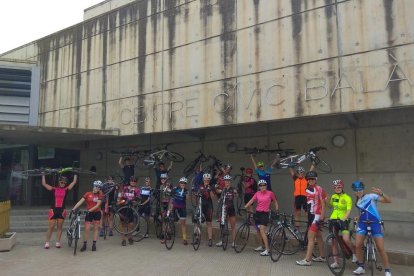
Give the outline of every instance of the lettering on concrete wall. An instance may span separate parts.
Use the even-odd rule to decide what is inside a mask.
[[[171,121],[173,117],[177,118],[197,120],[201,115],[199,110],[200,105],[206,106],[217,114],[222,114],[231,111],[249,111],[255,108],[260,108],[264,105],[274,108],[280,108],[292,93],[289,89],[288,81],[285,77],[284,79],[270,80],[262,81],[261,87],[256,87],[254,83],[250,83],[250,87],[246,88],[246,84],[236,83],[222,91],[192,91],[191,97],[185,98],[185,93],[181,93],[183,99],[164,102],[155,104],[151,107],[145,103],[145,98],[138,98],[138,106],[131,109],[126,108],[121,110],[120,120],[122,125],[137,124],[144,124],[150,117],[154,122],[163,118]],[[400,82],[407,81],[412,87],[414,84],[407,73],[394,56],[390,55],[395,62],[391,65],[391,71],[387,78],[380,78],[384,84],[377,84],[378,89],[368,90],[364,86],[367,82],[366,72],[361,69],[350,68],[349,71],[343,70],[337,80],[332,81],[332,72],[321,73],[321,77],[303,78],[303,100],[307,102],[324,100],[327,97],[337,97],[342,93],[365,93],[382,92],[386,91],[391,82]],[[205,92],[210,95],[202,100],[193,94],[200,95]],[[331,82],[335,84],[332,90],[329,89]]]

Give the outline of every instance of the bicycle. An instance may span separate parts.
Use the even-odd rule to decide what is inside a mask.
[[[379,223],[373,221],[367,220],[363,220],[365,221],[359,221],[367,225],[367,233],[364,246],[364,263],[365,263],[369,264],[367,266],[371,271],[370,275],[374,275],[374,270],[382,271],[382,266],[377,265],[377,256],[376,251],[377,253],[376,245],[373,239],[372,233],[372,229],[371,224]],[[384,224],[383,221],[379,221],[380,225],[384,228]]]
[[[43,168],[27,170],[23,171],[15,172],[15,175],[20,175],[23,177],[36,176],[49,175],[58,176],[70,173],[81,174],[85,174],[96,175],[96,172],[80,169],[82,168],[70,166],[72,167],[54,168]]]
[[[281,158],[286,157],[292,155],[296,153],[294,149],[283,149],[279,146],[283,143],[286,143],[283,141],[281,141],[277,143],[277,148],[273,149],[268,149],[267,147],[263,148],[253,147],[254,148],[245,147],[238,149],[236,149],[230,152],[244,152],[247,154],[252,154],[254,155],[264,153],[275,153],[279,155]]]
[[[317,157],[317,152],[321,150],[326,150],[326,148],[324,147],[319,146],[310,149],[306,152],[301,154],[290,155],[290,156],[282,158],[276,163],[277,168],[282,169],[284,169],[289,168],[293,166],[296,166],[308,159],[310,159],[316,168],[320,171],[325,173],[329,173],[332,172],[332,167],[325,161],[318,156]]]
[[[108,204],[113,201],[109,199],[109,194],[114,191],[118,188],[116,184],[112,184],[106,183],[102,189],[103,194],[102,198],[105,199],[103,203],[104,204],[104,208],[102,214],[102,227],[103,237],[105,241],[108,233],[109,225],[109,221],[111,212],[114,212],[114,209],[112,205]],[[115,194],[117,194],[116,191]]]
[[[128,235],[134,233],[133,236],[134,241],[141,241],[145,236],[148,232],[148,223],[146,219],[140,214],[139,209],[142,206],[139,204],[135,204],[131,201],[128,201],[125,205],[116,209],[113,218],[113,223],[115,230],[119,233],[124,235]]]
[[[237,189],[236,204],[236,213],[240,216],[241,216],[241,212],[242,206],[244,199],[244,191],[243,187],[244,185],[244,181],[246,176],[244,172],[245,172],[245,168],[244,167],[240,167],[240,169],[241,173],[234,176],[234,182],[237,182],[236,191]]]
[[[333,274],[337,276],[341,275],[345,272],[345,267],[346,259],[350,259],[352,256],[352,251],[344,241],[341,235],[339,235],[339,231],[341,231],[340,220],[336,219],[334,220],[328,220],[329,230],[329,234],[326,238],[325,246],[326,260],[328,267]],[[350,229],[350,238],[352,235],[353,231]]]
[[[200,165],[201,164],[207,161],[209,158],[208,156],[204,155],[204,154],[201,150],[199,151],[195,152],[200,154],[186,166],[183,171],[183,174],[187,177],[192,173],[196,171],[196,170]]]
[[[175,224],[174,211],[169,208],[166,214],[163,218],[163,236],[165,247],[169,250],[171,250],[174,244],[175,240]]]
[[[159,148],[143,157],[142,164],[143,166],[147,168],[152,167],[156,164],[160,162],[165,158],[171,161],[176,162],[180,162],[184,161],[184,157],[180,154],[175,152],[170,151],[167,149],[170,144],[165,144],[167,145],[163,148],[159,149]]]
[[[195,192],[197,193],[194,193],[197,198],[198,203],[196,207],[193,211],[193,226],[192,241],[192,245],[195,251],[197,251],[201,243],[202,224],[206,221],[205,217],[202,211],[202,194],[199,192]]]
[[[227,190],[223,188],[219,202],[219,211],[218,209],[220,216],[220,232],[221,246],[224,251],[227,249],[229,232],[226,205],[226,195],[225,197]]]
[[[161,238],[162,234],[162,228],[161,211],[160,194],[160,190],[154,190],[151,196],[150,202],[151,206],[151,215],[153,219],[155,233],[157,238]]]
[[[69,227],[66,234],[67,234],[68,246],[71,247],[73,242],[74,242],[74,253],[72,254],[76,255],[77,248],[78,244],[78,240],[79,240],[81,236],[80,233],[80,223],[81,219],[80,218],[82,214],[88,214],[88,212],[79,210],[78,211],[70,213],[69,217],[70,221],[71,219]],[[71,215],[75,214],[74,215],[74,216]]]

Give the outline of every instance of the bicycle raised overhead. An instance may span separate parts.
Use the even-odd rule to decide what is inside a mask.
[[[161,162],[165,159],[175,162],[180,162],[184,161],[184,157],[181,154],[174,152],[168,150],[168,146],[171,144],[166,144],[164,148],[158,148],[154,150],[147,153],[142,159],[142,163],[141,165],[148,168],[150,167],[154,167],[157,163]]]
[[[319,146],[309,149],[307,152],[299,154],[292,155],[282,158],[280,158],[276,165],[278,169],[285,169],[291,167],[297,166],[298,165],[306,160],[310,160],[318,170],[325,173],[329,173],[332,172],[332,168],[327,162],[320,158],[317,154],[317,152],[323,150],[328,150],[324,147]]]

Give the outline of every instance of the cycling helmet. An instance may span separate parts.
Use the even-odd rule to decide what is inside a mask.
[[[168,175],[165,173],[160,175],[160,179],[168,179]]]
[[[344,188],[344,184],[342,180],[338,179],[339,180],[334,180],[332,185],[334,189],[338,187],[342,188],[342,189]]]
[[[318,176],[316,172],[314,171],[310,171],[308,172],[307,172],[305,176],[306,180],[311,179],[317,179]]]
[[[353,191],[360,191],[364,190],[364,186],[363,182],[359,181],[356,181],[352,183],[352,187]]]
[[[187,183],[188,181],[186,177],[182,177],[181,179],[180,177],[179,183]]]
[[[114,178],[112,175],[108,175],[106,178],[107,182],[108,180],[112,180],[113,182]]]
[[[230,175],[225,175],[223,179],[226,181],[227,179],[229,182],[232,178]]]
[[[203,179],[211,179],[211,175],[212,174],[207,173],[203,174]]]
[[[261,179],[260,181],[259,179],[258,186],[267,185],[267,181],[263,179]]]
[[[96,188],[102,189],[103,185],[102,181],[98,180],[95,180],[93,183],[93,187]]]
[[[253,169],[251,168],[246,168],[246,173],[248,174],[252,174],[253,173]]]
[[[147,181],[151,181],[150,177],[145,177],[145,179],[143,180]]]
[[[305,171],[305,169],[303,167],[299,166],[296,171],[298,172],[296,173],[304,173]]]
[[[258,161],[260,162],[257,162],[256,166],[259,167],[264,167],[265,165],[266,164],[262,161]]]

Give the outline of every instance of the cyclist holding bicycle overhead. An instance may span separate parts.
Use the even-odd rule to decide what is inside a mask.
[[[295,227],[299,230],[299,223],[301,215],[302,208],[306,214],[307,212],[307,202],[306,189],[308,184],[305,178],[305,169],[299,165],[295,172],[294,168],[295,164],[290,164],[289,168],[289,172],[294,182],[294,211]],[[313,171],[314,169],[313,163],[308,171]]]
[[[372,188],[372,193],[369,194],[365,193],[365,189],[364,184],[360,181],[356,181],[352,183],[352,188],[355,193],[357,200],[355,205],[360,210],[360,214],[356,232],[356,253],[358,261],[357,262],[358,268],[352,272],[358,275],[365,273],[364,265],[363,261],[364,259],[362,247],[367,233],[367,224],[363,221],[372,221],[371,226],[372,236],[375,242],[376,247],[382,258],[385,270],[385,276],[391,276],[388,256],[385,250],[384,243],[384,235],[381,228],[381,217],[378,210],[377,205],[378,202],[385,203],[391,203],[391,198],[387,195],[383,193],[381,189],[377,188]]]
[[[118,162],[123,172],[124,177],[123,179],[123,183],[124,185],[128,185],[130,179],[135,173],[135,166],[133,163],[133,162],[130,157],[125,157],[125,158],[121,156]]]
[[[182,177],[179,181],[179,185],[172,190],[173,204],[172,203],[173,210],[173,214],[176,209],[178,213],[181,226],[183,245],[188,245],[186,231],[186,219],[187,215],[186,210],[186,202],[188,195],[188,191],[186,187],[186,185],[188,181],[186,177]]]
[[[334,193],[331,197],[329,203],[329,207],[334,209],[330,217],[331,220],[339,220],[339,225],[338,229],[340,229],[343,241],[345,242],[348,247],[352,250],[353,254],[352,262],[357,262],[354,246],[350,240],[349,221],[349,216],[351,212],[352,206],[352,199],[348,194],[344,192],[344,184],[342,180],[334,180],[332,186],[334,190]],[[331,268],[338,268],[339,266],[336,259],[335,262],[331,264]],[[339,250],[338,248],[334,250]]]
[[[118,199],[117,201],[118,205],[123,205],[129,203],[127,202],[132,202],[133,204],[137,204],[140,194],[140,189],[136,186],[138,181],[138,177],[132,176],[130,178],[129,184],[128,186],[124,186],[123,190],[118,194]],[[128,221],[133,222],[134,218],[133,211],[129,208],[124,208],[122,214],[124,217],[128,218]],[[121,244],[122,246],[126,246],[126,238],[124,234],[121,234],[121,240],[122,240]],[[132,228],[134,223],[130,223],[128,226],[127,223],[123,222],[121,226],[123,227],[121,228],[127,227],[127,226]],[[132,234],[128,234],[128,240],[129,244],[133,244]]]
[[[312,265],[312,261],[319,262],[325,262],[326,260],[324,256],[324,245],[320,229],[319,228],[319,222],[324,221],[325,211],[325,206],[327,195],[325,191],[320,186],[316,184],[317,177],[317,173],[314,171],[310,171],[306,173],[305,177],[308,182],[307,194],[308,212],[308,223],[309,227],[308,232],[308,242],[306,255],[304,260],[296,261],[298,265],[304,266],[308,266]],[[316,237],[318,245],[320,256],[318,257],[312,257],[312,253],[314,248],[315,242],[315,237]]]
[[[203,182],[200,184],[199,189],[202,195],[201,199],[202,201],[202,211],[205,217],[206,221],[207,228],[208,242],[208,246],[211,247],[212,245],[212,236],[213,232],[212,228],[213,206],[212,198],[215,196],[214,193],[214,189],[210,184],[211,179],[211,175],[209,173],[205,173],[204,175],[203,173]]]
[[[218,187],[215,191],[219,194],[224,193],[226,209],[226,215],[228,216],[228,220],[230,224],[231,229],[232,241],[232,247],[234,247],[235,243],[236,221],[236,214],[234,204],[234,199],[237,193],[235,189],[231,187],[231,183],[232,177],[228,174],[223,177],[224,181],[225,184],[223,188]],[[218,247],[222,246],[222,240],[215,245]]]
[[[80,250],[82,252],[86,250],[87,246],[87,242],[89,238],[89,232],[91,227],[91,223],[95,224],[94,225],[94,231],[93,240],[92,251],[96,251],[96,242],[98,238],[99,224],[100,224],[101,216],[100,206],[102,201],[102,193],[101,191],[103,184],[100,180],[95,180],[93,183],[93,190],[89,192],[86,192],[76,205],[73,208],[71,212],[75,213],[76,209],[81,206],[86,201],[86,207],[88,212],[85,218],[84,240],[83,245]]]
[[[159,190],[162,183],[161,182],[161,175],[163,174],[167,174],[172,170],[173,162],[174,161],[171,161],[169,166],[166,170],[165,165],[165,163],[161,162],[158,163],[157,167],[154,168],[157,180],[156,181],[156,189]]]
[[[267,184],[265,180],[261,179],[258,183],[259,191],[255,193],[253,197],[245,206],[246,210],[250,205],[252,205],[254,201],[257,201],[256,214],[256,226],[258,224],[262,245],[254,250],[259,251],[263,251],[259,254],[262,256],[269,256],[269,245],[266,228],[269,221],[270,206],[272,201],[274,202],[275,210],[278,211],[278,203],[275,196],[273,192],[267,190]]]
[[[58,186],[56,187],[52,186],[46,182],[45,176],[43,173],[42,178],[42,186],[48,190],[53,192],[53,200],[49,211],[48,218],[48,230],[46,234],[46,239],[44,247],[45,249],[49,249],[51,236],[56,224],[57,226],[57,230],[56,245],[55,243],[56,248],[61,248],[61,238],[64,220],[65,220],[66,216],[65,202],[67,194],[75,185],[77,181],[77,175],[75,174],[72,182],[67,186],[66,185],[68,181],[67,177],[61,176],[59,177]]]
[[[267,190],[272,191],[271,182],[271,174],[275,165],[279,160],[279,156],[276,156],[276,157],[271,164],[266,170],[265,167],[265,163],[262,161],[260,161],[256,163],[256,161],[252,153],[251,155],[250,155],[252,163],[260,181],[262,179],[266,181],[267,185]]]

